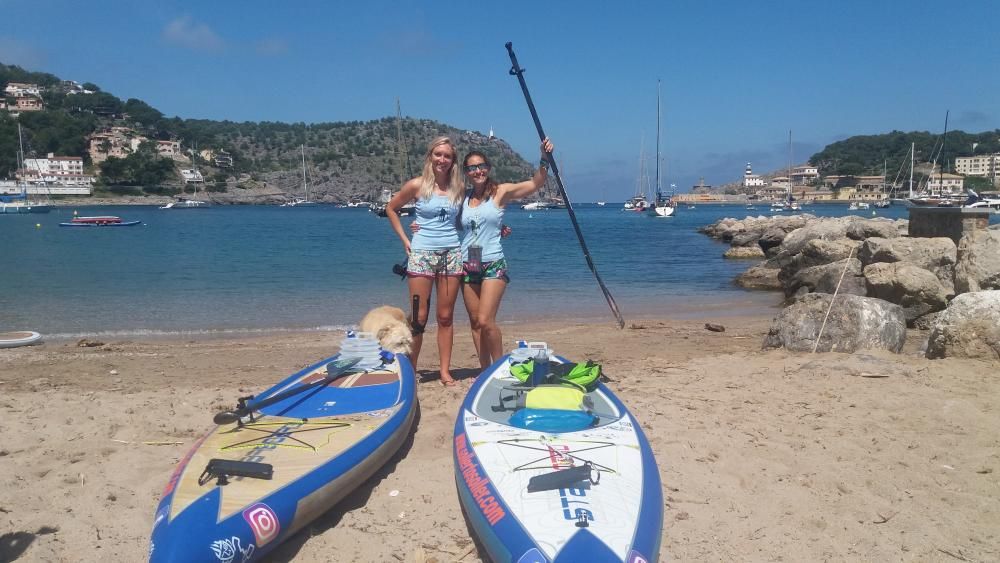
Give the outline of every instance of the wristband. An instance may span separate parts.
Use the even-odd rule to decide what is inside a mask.
[[[539,167],[541,169],[543,168],[547,170],[549,166],[549,164],[547,160],[543,158],[543,159],[540,160]]]

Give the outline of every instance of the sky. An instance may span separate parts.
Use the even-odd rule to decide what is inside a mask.
[[[436,120],[463,129],[495,133],[531,162],[538,151],[538,137],[503,45],[512,42],[543,126],[556,145],[555,156],[572,201],[621,201],[635,192],[642,146],[651,178],[656,173],[657,80],[660,84],[660,184],[684,193],[701,180],[713,186],[741,179],[747,161],[761,174],[789,166],[789,131],[794,163],[801,163],[830,143],[852,136],[902,131],[943,131],[945,112],[950,111],[949,128],[973,133],[1000,129],[1000,1],[854,0],[722,0],[490,2],[321,2],[134,0],[86,2],[0,0],[0,62],[96,85],[122,99],[140,98],[168,116],[241,121],[326,122],[376,119],[394,115],[397,97],[406,116]]]

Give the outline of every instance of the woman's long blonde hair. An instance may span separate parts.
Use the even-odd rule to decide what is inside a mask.
[[[432,154],[435,148],[446,143],[451,149],[454,157],[449,176],[448,195],[453,204],[460,204],[464,196],[464,182],[457,159],[458,153],[454,144],[448,136],[441,136],[431,141],[427,150],[421,178],[421,185],[419,193],[419,198],[428,199],[434,194],[435,178],[433,170]]]

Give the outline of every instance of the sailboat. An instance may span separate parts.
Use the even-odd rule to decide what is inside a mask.
[[[644,140],[644,136],[640,142],[639,170],[636,187],[636,195],[626,200],[623,205],[623,210],[641,212],[646,210],[649,205],[645,196],[645,191],[648,187],[648,178],[645,167]]]
[[[882,181],[881,190],[883,197],[873,202],[873,207],[882,209],[890,207],[891,203],[890,195],[891,189],[887,192],[886,188],[887,172],[887,163],[884,159],[883,172],[883,179]]]
[[[792,189],[792,168],[794,160],[793,157],[792,132],[790,129],[789,134],[789,163],[787,177],[787,206],[790,211],[798,211],[802,209],[798,202],[794,200]]]
[[[944,170],[947,161],[944,155],[944,151],[947,138],[949,111],[946,112],[944,132],[941,139],[941,144],[932,162],[931,171],[926,179],[927,183],[923,191],[907,200],[914,206],[925,206],[954,207],[961,206],[966,200],[966,196],[962,193],[955,193],[945,188],[943,180]],[[935,170],[940,174],[937,187],[931,187],[930,183]],[[938,168],[937,163],[938,156],[942,158],[942,164]]]
[[[37,214],[50,212],[52,207],[50,204],[33,201],[28,198],[27,191],[27,185],[23,178],[17,182],[20,189],[20,194],[7,196],[0,196],[0,214],[21,214],[32,213]],[[20,124],[18,124],[18,129],[19,151],[16,159],[18,168],[23,170],[24,166],[24,157],[23,144]]]
[[[302,171],[302,181],[305,198],[296,197],[280,206],[285,207],[301,207],[314,206],[318,205],[317,203],[309,200],[309,196],[308,185],[306,175],[306,171],[304,153],[304,145],[301,145]]]
[[[183,209],[206,208],[212,205],[208,202],[197,199],[198,195],[198,182],[193,182],[193,188],[194,192],[193,199],[188,199],[181,196],[176,196],[176,200],[158,208],[160,209]],[[195,172],[198,172],[196,161],[196,157],[197,150],[193,149],[191,154],[192,168]]]
[[[676,206],[671,197],[662,194],[660,187],[660,176],[659,172],[660,160],[660,82],[658,79],[657,84],[657,128],[656,163],[656,185],[655,198],[651,209],[652,215],[660,217],[669,217],[673,216],[676,210]]]
[[[396,148],[398,160],[399,174],[399,180],[400,184],[406,181],[409,176],[409,159],[406,147],[403,141],[401,111],[399,98],[396,98],[396,107],[397,111],[396,124]],[[387,217],[387,207],[393,192],[387,188],[383,188],[380,196],[369,207],[370,211],[381,217]],[[416,214],[415,202],[409,202],[400,208],[398,214],[401,216],[412,216]]]
[[[913,189],[913,183],[915,151],[915,143],[911,142],[909,175],[909,189],[907,198],[892,197],[890,200],[893,204],[899,204],[909,208],[912,204],[909,199],[915,196]]]
[[[792,164],[793,160],[792,153],[792,133],[790,129],[789,134],[789,156],[788,167],[786,177],[786,196],[784,200],[776,200],[772,202],[770,208],[772,212],[793,211],[801,210],[801,206],[795,200],[792,194]]]

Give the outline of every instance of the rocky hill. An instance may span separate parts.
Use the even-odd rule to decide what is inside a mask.
[[[385,118],[376,121],[287,126],[271,123],[265,130],[254,124],[242,124],[234,134],[222,134],[215,137],[216,144],[232,148],[234,155],[234,171],[208,167],[203,172],[210,183],[226,182],[225,192],[212,195],[222,201],[249,198],[265,202],[282,201],[290,197],[303,195],[302,165],[303,151],[310,199],[323,202],[374,201],[383,189],[397,190],[404,180],[420,174],[428,141],[442,135],[450,137],[458,146],[460,156],[473,149],[487,153],[494,165],[493,176],[501,181],[528,178],[534,169],[504,141],[473,131],[464,131],[434,121],[408,118]],[[397,142],[397,133],[401,133],[402,143]]]
[[[460,156],[473,148],[486,153],[494,164],[493,175],[499,181],[529,178],[534,168],[501,139],[426,119],[388,117],[376,120],[324,123],[237,122],[169,118],[139,99],[121,100],[92,83],[76,84],[51,75],[0,64],[0,92],[10,83],[35,84],[41,93],[33,94],[45,108],[40,111],[22,111],[15,120],[8,108],[0,111],[0,177],[13,177],[17,164],[19,124],[26,159],[53,153],[62,156],[82,156],[87,172],[97,175],[96,196],[169,196],[193,189],[184,184],[179,169],[195,166],[205,178],[204,189],[214,201],[234,203],[272,203],[303,195],[303,152],[311,200],[334,203],[374,200],[384,189],[397,190],[404,180],[420,174],[428,141],[445,134],[456,142]],[[93,164],[87,151],[91,135],[115,127],[126,128],[133,137],[180,141],[181,152],[172,166],[165,166],[153,142],[143,144],[124,157]],[[224,151],[232,156],[232,166],[220,167],[204,156]],[[16,107],[13,95],[4,98],[6,108]]]

